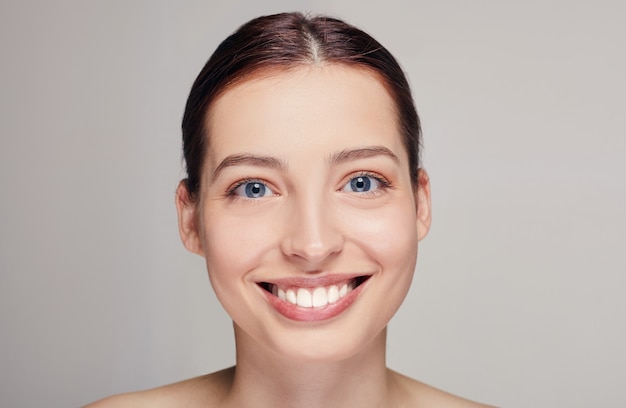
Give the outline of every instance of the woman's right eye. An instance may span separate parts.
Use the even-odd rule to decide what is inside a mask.
[[[257,180],[251,180],[247,181],[243,181],[230,190],[229,195],[247,198],[254,199],[271,196],[275,194],[264,182]]]

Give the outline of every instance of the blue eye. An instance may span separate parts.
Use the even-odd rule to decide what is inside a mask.
[[[274,195],[274,193],[264,182],[254,180],[250,181],[243,182],[234,188],[231,192],[232,196],[233,195],[244,197],[252,199],[265,197]]]
[[[351,192],[364,193],[380,189],[383,185],[382,181],[372,176],[364,175],[360,175],[350,179],[348,183],[343,187],[342,191],[347,192]]]

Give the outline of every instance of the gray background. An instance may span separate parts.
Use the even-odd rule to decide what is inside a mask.
[[[225,2],[209,1],[38,1],[2,1],[0,8],[0,192],[0,406],[5,407],[71,407],[118,392],[151,387],[215,370],[234,363],[231,324],[211,292],[202,259],[186,253],[178,238],[173,197],[181,172],[179,123],[187,93],[198,71],[220,40],[252,16],[287,10],[322,12],[338,16],[372,33],[398,57],[409,75],[424,126],[426,166],[432,177],[434,216],[432,231],[421,246],[414,286],[390,328],[389,365],[395,369],[451,392],[508,407],[556,407],[625,406],[626,326],[626,263],[624,254],[626,149],[624,116],[626,88],[625,5],[620,1],[308,1]]]

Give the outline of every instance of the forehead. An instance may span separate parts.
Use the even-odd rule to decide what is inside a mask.
[[[207,116],[207,129],[210,136],[208,162],[209,166],[227,155],[241,152],[290,156],[290,148],[308,149],[317,151],[341,149],[371,145],[382,145],[388,147],[399,157],[406,156],[399,130],[395,105],[382,80],[374,73],[367,70],[337,64],[321,65],[308,65],[285,71],[265,71],[238,83],[225,91],[214,101]]]

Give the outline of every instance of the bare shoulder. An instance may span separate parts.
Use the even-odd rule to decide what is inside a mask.
[[[163,408],[184,406],[187,407],[215,407],[219,406],[230,386],[234,370],[232,367],[214,373],[194,378],[148,390],[117,395],[106,398],[83,407],[85,408]]]
[[[493,408],[493,406],[472,401],[456,396],[403,375],[393,371],[391,372],[394,383],[399,387],[401,392],[409,403],[411,407],[429,407],[462,408]]]

